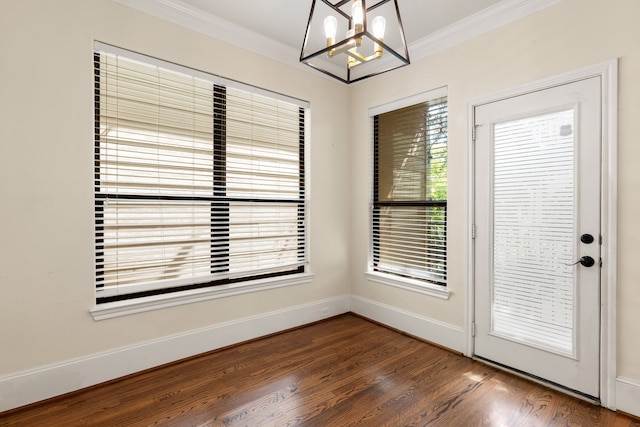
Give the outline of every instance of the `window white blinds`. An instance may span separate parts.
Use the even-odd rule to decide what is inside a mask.
[[[95,96],[95,204],[96,226],[96,286],[98,303],[164,292],[300,272],[306,262],[306,215],[304,169],[305,107],[294,101],[283,100],[283,95],[265,96],[263,91],[254,91],[225,84],[218,78],[170,64],[164,67],[151,57],[147,63],[137,54],[125,55],[98,48],[94,54]]]
[[[374,192],[372,232],[373,250],[372,258],[374,270],[428,281],[437,284],[446,284],[446,218],[447,196],[447,97],[435,99],[380,114],[374,116]]]
[[[574,355],[575,289],[575,268],[567,267],[575,261],[575,216],[576,202],[574,194],[576,165],[574,161],[575,139],[572,129],[576,120],[573,109],[569,109],[494,124],[494,156],[493,191],[494,207],[492,328],[494,332],[527,344],[570,356]]]

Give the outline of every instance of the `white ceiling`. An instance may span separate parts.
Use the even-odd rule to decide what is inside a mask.
[[[276,60],[311,71],[310,67],[303,66],[298,62],[311,7],[312,0],[113,0],[117,2]],[[405,32],[409,55],[412,62],[548,7],[563,0],[397,0]]]
[[[258,33],[263,36],[294,48],[300,49],[313,0],[181,0],[184,4],[200,12],[218,17]],[[408,45],[458,21],[497,3],[502,0],[397,0]]]

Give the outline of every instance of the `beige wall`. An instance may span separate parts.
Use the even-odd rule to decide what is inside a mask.
[[[110,0],[0,0],[0,30],[0,376],[147,341],[349,293],[349,192],[344,183],[348,178],[346,124],[347,93],[343,85],[247,52],[240,55],[228,45],[131,9]],[[94,305],[93,278],[93,210],[92,189],[93,111],[92,51],[94,39],[310,101],[311,105],[310,186],[312,223],[310,231],[312,271],[316,278],[310,283],[95,322],[88,311]]]
[[[640,13],[640,3],[636,0],[564,0],[558,4],[528,17],[441,52],[408,67],[353,86],[352,103],[355,107],[352,130],[368,127],[367,108],[442,86],[449,86],[449,135],[448,278],[452,296],[446,301],[367,281],[363,275],[367,264],[370,149],[371,144],[365,132],[352,132],[353,164],[351,178],[353,183],[352,230],[353,295],[390,305],[428,318],[462,327],[464,322],[466,251],[465,244],[466,208],[466,172],[467,144],[466,101],[501,89],[619,58],[619,153],[618,320],[618,375],[640,381],[640,309],[640,264],[637,260],[640,255],[640,199],[637,195],[640,182],[639,160],[640,110],[640,27],[637,23]]]
[[[640,183],[637,161],[640,156],[640,25],[640,3],[636,0],[564,0],[555,6],[393,72],[349,87],[244,51],[242,55],[228,45],[117,4],[110,0],[0,0],[0,259],[0,377],[46,365],[306,303],[349,293],[447,324],[463,327],[465,291],[466,127],[466,100],[518,84],[620,57],[619,131],[618,374],[640,382],[640,289],[639,285],[640,199],[636,196]],[[311,268],[316,278],[309,284],[203,302],[97,322],[88,313],[93,304],[92,95],[92,46],[94,39],[311,101],[310,189],[311,201]],[[449,87],[449,285],[453,295],[447,301],[367,281],[364,277],[369,249],[370,141],[368,108],[445,85]]]

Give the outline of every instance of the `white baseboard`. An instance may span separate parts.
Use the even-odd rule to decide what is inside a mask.
[[[92,355],[6,376],[0,378],[0,412],[53,397],[202,353],[281,331],[317,321],[327,317],[352,312],[412,335],[462,353],[466,352],[466,338],[463,328],[418,315],[384,304],[356,296],[345,295],[246,318],[209,327]],[[618,376],[616,380],[616,409],[640,417],[640,382]],[[326,314],[320,312],[324,309],[328,309]]]
[[[640,382],[635,381],[624,377],[617,377],[616,382],[616,408],[619,410],[635,416],[640,417]]]
[[[345,295],[246,318],[130,346],[96,354],[2,377],[0,377],[0,412],[15,408],[77,390],[182,359],[252,339],[317,321],[327,317],[349,312],[351,296]]]
[[[465,334],[463,328],[418,315],[384,304],[356,296],[351,296],[351,311],[362,316],[425,340],[462,353],[466,353],[466,349],[467,339]]]

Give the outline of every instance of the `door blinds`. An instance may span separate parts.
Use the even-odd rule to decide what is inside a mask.
[[[97,302],[102,302],[300,272],[306,262],[306,219],[304,158],[306,105],[287,99],[280,95],[265,96],[264,91],[231,85],[221,79],[171,64],[164,64],[153,58],[96,48],[94,55],[95,95],[95,178],[96,276]]]
[[[374,116],[374,187],[372,245],[373,270],[423,280],[442,285],[446,284],[446,219],[447,197],[447,96],[379,114]]]
[[[576,119],[573,109],[569,109],[494,124],[493,195],[493,277],[492,330],[512,339],[569,356],[575,355],[575,268],[567,268],[575,259],[576,226],[575,222],[576,202],[574,194],[576,166],[574,161],[575,137],[572,127]]]

